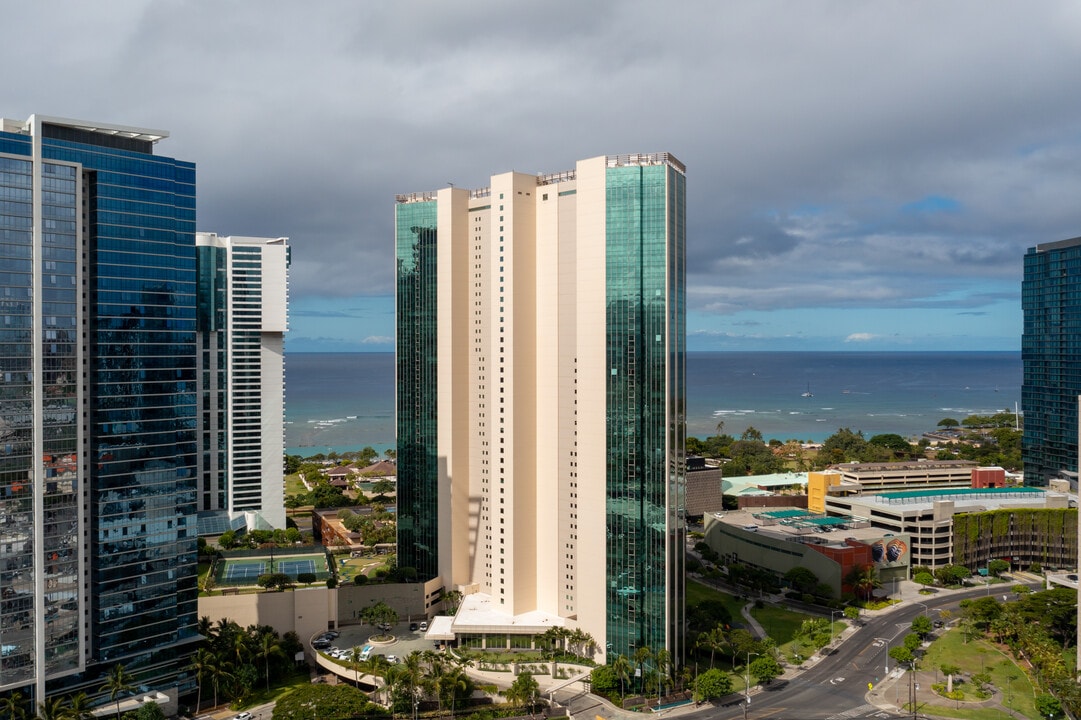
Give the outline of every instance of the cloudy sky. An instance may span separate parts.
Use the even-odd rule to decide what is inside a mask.
[[[401,192],[484,186],[495,172],[561,172],[583,157],[634,152],[670,151],[688,166],[690,349],[799,350],[1018,349],[1021,330],[1020,285],[1024,249],[1037,243],[1081,236],[1081,2],[895,2],[645,1],[441,2],[111,0],[99,3],[5,2],[0,115],[21,120],[35,113],[169,130],[156,152],[197,162],[199,228],[224,234],[290,236],[293,247],[289,351],[390,351],[393,333],[393,197]]]

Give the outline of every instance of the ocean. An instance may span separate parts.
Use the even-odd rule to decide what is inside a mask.
[[[688,434],[700,437],[715,434],[718,422],[724,422],[724,431],[737,436],[752,425],[767,439],[821,441],[841,428],[862,431],[866,437],[887,432],[914,438],[935,428],[941,419],[1014,410],[1020,399],[1022,367],[1020,352],[688,352]],[[395,446],[393,353],[294,353],[286,356],[286,453],[303,455],[356,450],[368,445],[380,452]]]

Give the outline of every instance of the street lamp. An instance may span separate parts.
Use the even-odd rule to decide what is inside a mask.
[[[746,705],[750,706],[749,685],[749,659],[752,655],[759,656],[759,653],[753,652],[748,652],[745,665],[745,693]],[[743,712],[746,713],[746,707]]]
[[[843,610],[833,610],[830,614],[830,624],[831,636],[830,645],[832,646],[834,639],[834,616],[839,613],[843,615]]]

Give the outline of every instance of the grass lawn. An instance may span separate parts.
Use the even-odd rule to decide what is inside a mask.
[[[963,629],[955,628],[933,642],[925,654],[921,664],[922,669],[932,670],[944,663],[957,665],[966,675],[986,671],[991,675],[991,683],[999,694],[995,699],[1003,705],[1010,707],[1027,717],[1037,717],[1034,701],[1034,691],[1027,676],[1013,661],[1009,656],[984,639],[972,638],[966,644]],[[954,717],[971,717],[979,720],[1010,717],[998,709],[995,714],[973,714],[976,710],[965,712],[965,702],[961,702],[960,713],[955,702],[942,698],[939,704],[927,707],[926,712]],[[967,697],[975,698],[970,686],[962,684],[954,688],[964,690]]]
[[[743,626],[741,611],[746,602],[732,595],[723,592],[705,584],[694,580],[687,580],[686,585],[686,602],[688,606],[695,605],[708,600],[721,601],[730,613],[734,625]]]
[[[768,635],[775,640],[782,653],[789,658],[793,655],[792,639],[804,620],[811,619],[816,616],[795,612],[779,606],[766,605],[761,608],[752,608],[751,614],[763,627]],[[689,580],[686,585],[686,601],[689,606],[708,600],[721,601],[729,611],[733,619],[733,627],[745,627],[741,612],[747,601],[694,580]],[[733,691],[741,691],[744,687],[745,683],[741,659],[734,668],[729,666],[730,658],[718,654],[715,658],[715,667],[730,671],[732,675]],[[845,622],[837,621],[835,627],[838,633],[846,627]],[[808,648],[802,651],[805,659],[812,650]],[[708,653],[700,656],[700,658],[708,659]]]
[[[339,564],[338,569],[339,578],[341,582],[352,582],[357,575],[362,573],[368,575],[371,570],[377,567],[383,566],[387,563],[388,556],[385,555],[381,556],[364,556],[357,558],[348,558],[344,564]]]
[[[769,636],[773,638],[779,646],[790,643],[804,621],[816,616],[799,613],[773,605],[766,605],[761,608],[752,608],[751,614],[763,627]],[[835,624],[835,632],[839,633],[847,626],[842,622],[838,620]]]
[[[301,480],[299,473],[285,475],[285,495],[295,495],[309,492]]]

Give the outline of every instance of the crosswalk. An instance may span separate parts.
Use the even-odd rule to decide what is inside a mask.
[[[857,707],[827,717],[826,720],[853,720],[857,718],[887,718],[891,715],[872,704],[864,704]]]

